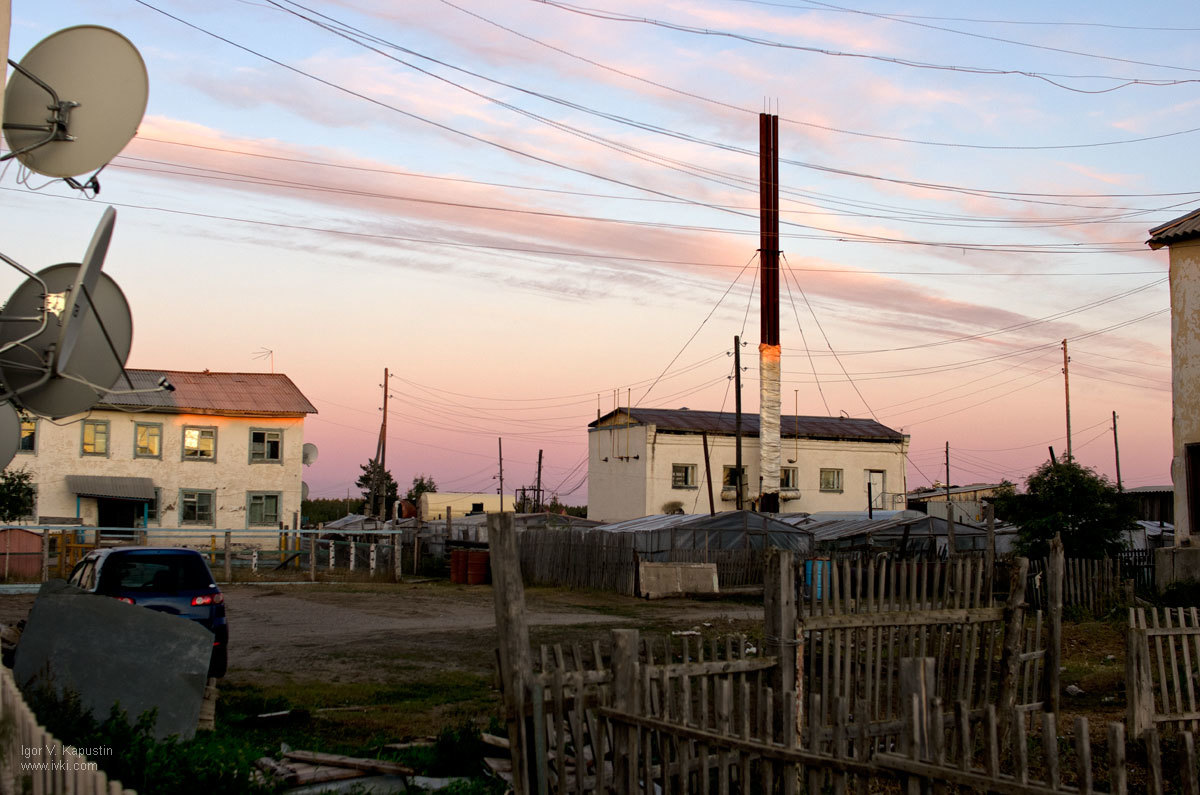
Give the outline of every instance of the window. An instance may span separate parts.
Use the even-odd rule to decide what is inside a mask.
[[[280,493],[257,493],[251,492],[248,496],[248,524],[253,525],[264,525],[275,526],[279,524],[280,508]]]
[[[788,490],[798,490],[798,473],[797,468],[783,467],[780,471],[780,488]]]
[[[216,428],[185,426],[183,430],[183,459],[188,460],[206,460],[211,461],[215,460]]]
[[[180,493],[180,505],[179,512],[181,524],[195,524],[214,525],[214,507],[215,495],[214,491],[185,490]]]
[[[672,464],[672,488],[696,488],[696,465],[692,464]]]
[[[839,469],[826,469],[824,468],[820,470],[820,491],[825,492],[839,492],[843,491],[843,470]]]
[[[109,424],[108,420],[85,420],[82,424],[82,439],[81,454],[85,456],[108,456]]]
[[[282,459],[281,451],[282,445],[282,432],[277,430],[256,430],[252,429],[250,433],[250,459],[251,463],[267,462],[280,463]]]
[[[729,466],[723,466],[723,488],[730,489],[736,489],[738,486],[738,471],[737,467]],[[741,474],[744,479],[744,466]]]
[[[159,524],[160,520],[161,492],[161,488],[155,487],[154,492],[155,496],[153,501],[149,502],[146,508],[145,516],[147,525],[151,523]]]
[[[22,418],[20,426],[20,440],[18,450],[21,453],[36,453],[37,423],[36,419],[28,419]]]
[[[162,448],[162,424],[135,423],[135,443],[134,458],[161,458]]]
[[[38,491],[38,487],[36,483],[31,483],[32,493],[32,497],[28,507],[28,511],[17,519],[26,523],[35,523],[37,519]]]

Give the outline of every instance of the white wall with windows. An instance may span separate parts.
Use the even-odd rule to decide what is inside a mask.
[[[660,432],[652,425],[614,425],[589,428],[589,481],[588,518],[604,521],[619,521],[664,512],[670,503],[681,502],[685,513],[701,513],[709,511],[709,488],[701,433],[684,432]],[[782,446],[781,505],[782,512],[865,511],[868,506],[868,483],[874,509],[903,508],[906,489],[905,455],[909,439],[898,442],[784,438]],[[714,507],[718,512],[736,509],[736,446],[734,436],[708,435],[708,457]],[[743,438],[744,508],[759,494],[759,453],[757,436]]]
[[[70,475],[149,478],[159,499],[148,510],[152,543],[174,543],[175,534],[154,539],[153,528],[195,528],[201,535],[213,530],[278,529],[281,523],[290,528],[300,511],[304,417],[224,416],[147,411],[134,413],[97,409],[88,414],[59,421],[28,418],[22,423],[21,445],[10,467],[31,471],[38,495],[35,521],[51,523],[77,517],[90,526],[99,523],[98,499],[71,493],[65,479]],[[263,543],[274,544],[268,535]]]

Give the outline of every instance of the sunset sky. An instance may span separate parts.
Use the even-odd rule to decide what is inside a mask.
[[[1112,412],[1117,412],[1123,485],[1169,485],[1171,449],[1169,308],[1165,253],[1146,248],[1147,229],[1200,207],[1200,55],[1196,4],[875,2],[844,5],[796,0],[590,0],[353,0],[295,3],[284,0],[12,0],[11,59],[61,27],[96,23],[123,32],[139,49],[149,70],[150,103],[136,139],[100,174],[101,196],[90,202],[65,185],[11,166],[0,174],[1,252],[34,269],[79,259],[106,204],[119,213],[105,269],[123,287],[135,315],[131,368],[285,372],[320,410],[305,426],[321,457],[304,475],[312,496],[344,498],[377,445],[385,368],[390,370],[387,463],[403,491],[418,472],[432,475],[442,491],[495,491],[498,439],[503,438],[505,490],[533,483],[540,448],[545,488],[571,503],[586,503],[586,424],[616,404],[732,411],[732,338],[743,336],[744,408],[757,412],[758,113],[780,115],[783,413],[869,417],[911,435],[909,488],[944,479],[947,442],[954,484],[1019,480],[1066,445],[1062,339],[1069,340],[1072,437],[1077,459],[1115,480]],[[7,269],[0,293],[21,281]]]

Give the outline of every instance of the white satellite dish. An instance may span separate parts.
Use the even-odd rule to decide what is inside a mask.
[[[4,468],[13,460],[20,445],[21,431],[21,420],[15,408],[8,402],[2,402],[0,406],[0,469]]]
[[[73,321],[67,309],[67,300],[79,278],[81,264],[65,263],[48,267],[36,275],[45,285],[29,278],[19,286],[0,313],[0,348],[11,340],[20,340],[36,328],[43,311],[48,321],[41,332],[0,356],[0,379],[13,394],[12,399],[30,411],[52,418],[66,417],[89,409],[101,395],[115,385],[123,371],[132,343],[132,318],[128,303],[115,281],[105,273],[98,274],[95,286],[78,318]],[[69,321],[79,324],[74,350],[64,371],[56,372],[54,353],[64,327]]]
[[[307,501],[309,498],[309,487],[306,482],[302,481],[302,501]]]
[[[145,111],[148,98],[148,77],[143,60],[134,45],[120,33],[104,27],[85,25],[60,30],[39,42],[23,58],[9,78],[4,97],[3,132],[13,156],[30,169],[45,176],[69,178],[97,170],[109,162],[134,137]]]
[[[67,321],[63,323],[54,357],[54,375],[62,375],[67,372],[83,323],[84,316],[99,278],[115,223],[116,211],[110,206],[105,210],[86,251],[66,303]]]
[[[317,446],[312,443],[304,443],[302,450],[302,463],[307,466],[314,464],[317,461],[319,452]]]

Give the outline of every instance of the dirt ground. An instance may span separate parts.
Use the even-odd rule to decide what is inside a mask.
[[[496,639],[493,598],[491,586],[458,586],[440,580],[413,584],[348,583],[344,584],[224,585],[230,633],[229,679],[248,684],[264,685],[287,681],[368,682],[392,679],[397,668],[457,669],[490,676]],[[677,599],[652,602],[609,594],[532,588],[526,594],[528,620],[534,642],[555,642],[603,636],[609,628],[622,626],[688,628],[699,622],[762,621],[762,607],[751,603]],[[12,624],[28,615],[34,595],[0,595],[0,623]]]

